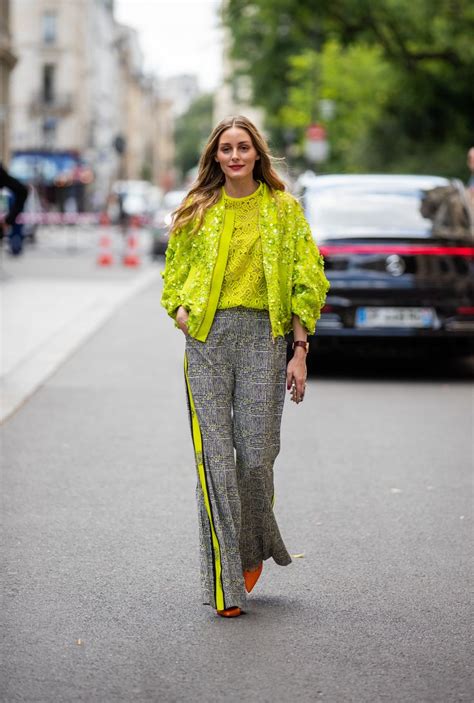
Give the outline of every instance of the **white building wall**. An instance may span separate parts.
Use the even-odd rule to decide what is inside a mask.
[[[42,90],[42,73],[44,64],[54,64],[56,68],[55,83],[55,93],[57,97],[57,103],[64,107],[61,116],[56,117],[57,125],[53,144],[55,148],[81,148],[82,131],[80,125],[83,110],[79,104],[77,90],[82,72],[80,64],[82,25],[81,1],[71,0],[64,2],[57,0],[13,0],[11,7],[12,13],[12,32],[13,40],[19,59],[12,75],[12,113],[13,117],[12,148],[40,148],[48,145],[43,132],[44,115],[40,108],[39,100]],[[57,12],[57,42],[50,45],[44,44],[42,34],[42,17],[45,10]]]
[[[10,115],[10,75],[16,62],[16,57],[12,51],[10,27],[10,0],[0,0],[0,161],[8,162],[10,143],[9,131]]]
[[[39,120],[29,116],[29,105],[34,90],[37,85],[37,54],[36,29],[39,19],[39,6],[32,1],[22,0],[11,0],[11,27],[13,47],[18,57],[18,61],[11,75],[10,97],[11,101],[11,145],[12,149],[25,147],[31,143],[38,144],[40,139]]]
[[[121,125],[120,107],[122,100],[121,95],[124,89],[120,79],[119,52],[117,41],[117,26],[107,5],[96,0],[92,0],[92,6],[88,18],[88,30],[84,39],[85,44],[86,68],[89,98],[88,113],[89,123],[85,150],[96,175],[96,196],[97,204],[104,202],[109,192],[113,181],[118,177],[119,157],[113,145],[115,137],[119,134]]]
[[[118,30],[108,0],[11,0],[13,46],[19,60],[12,74],[11,89],[12,122],[11,141],[13,149],[34,148],[75,149],[86,157],[96,174],[95,184],[97,205],[104,201],[112,182],[118,175],[119,159],[113,146],[114,139],[120,131],[123,84],[120,80],[119,49],[116,40]],[[43,66],[48,63],[55,64],[55,103],[52,109],[41,105]],[[57,19],[57,41],[52,44],[45,44],[42,35],[42,18],[45,11],[55,11]],[[43,124],[47,118],[56,120],[56,129],[46,138]]]

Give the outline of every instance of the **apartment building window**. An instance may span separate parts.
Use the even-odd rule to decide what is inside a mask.
[[[54,64],[45,64],[43,67],[43,103],[51,103],[54,101],[55,93],[55,78],[56,68]]]
[[[42,30],[43,42],[46,44],[55,44],[57,37],[57,16],[55,12],[51,11],[47,11],[43,13],[42,22]]]

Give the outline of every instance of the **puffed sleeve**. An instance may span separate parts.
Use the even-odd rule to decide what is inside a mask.
[[[295,202],[295,225],[296,239],[292,286],[292,313],[296,314],[309,334],[314,334],[316,323],[320,316],[330,284],[324,273],[324,260],[313,238],[310,226],[307,221],[300,203]]]
[[[191,252],[189,227],[184,227],[172,233],[167,246],[165,268],[161,275],[163,278],[163,288],[161,300],[162,305],[174,320],[176,312],[180,305],[185,305],[185,301],[182,296],[182,289],[188,275],[191,265]]]

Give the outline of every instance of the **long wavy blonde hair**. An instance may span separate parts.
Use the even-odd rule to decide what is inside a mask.
[[[246,130],[260,158],[255,163],[253,174],[255,180],[265,182],[271,191],[276,190],[285,190],[285,185],[272,166],[272,157],[265,139],[250,120],[244,116],[232,116],[221,121],[213,130],[203,151],[199,162],[197,178],[184,201],[174,212],[171,233],[194,221],[193,231],[197,231],[202,223],[206,210],[218,202],[221,195],[221,188],[226,180],[220,165],[215,159],[217,152],[220,138],[223,132],[229,128],[236,127]]]

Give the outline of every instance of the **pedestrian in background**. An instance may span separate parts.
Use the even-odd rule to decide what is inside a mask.
[[[0,162],[0,189],[5,188],[9,191],[8,206],[7,212],[2,222],[0,222],[0,234],[2,240],[5,226],[9,227],[9,242],[10,250],[13,255],[17,255],[21,253],[23,246],[23,228],[22,224],[16,222],[17,217],[23,210],[28,194],[28,189],[19,181],[8,173]]]
[[[274,496],[273,465],[280,449],[280,426],[286,386],[297,405],[305,396],[307,335],[313,333],[329,286],[323,270],[323,263],[300,204],[289,194],[274,169],[265,139],[248,119],[242,116],[225,119],[215,127],[203,151],[196,180],[183,203],[175,212],[166,258],[162,304],[186,337],[185,377],[198,476],[197,497],[200,520],[201,580],[205,602],[226,618],[240,615],[246,604],[246,592],[250,592],[261,574],[263,561],[272,557],[277,564],[284,566],[292,562],[279,531],[273,510]],[[286,365],[286,336],[293,330],[293,357]],[[295,457],[295,469],[303,457]]]

